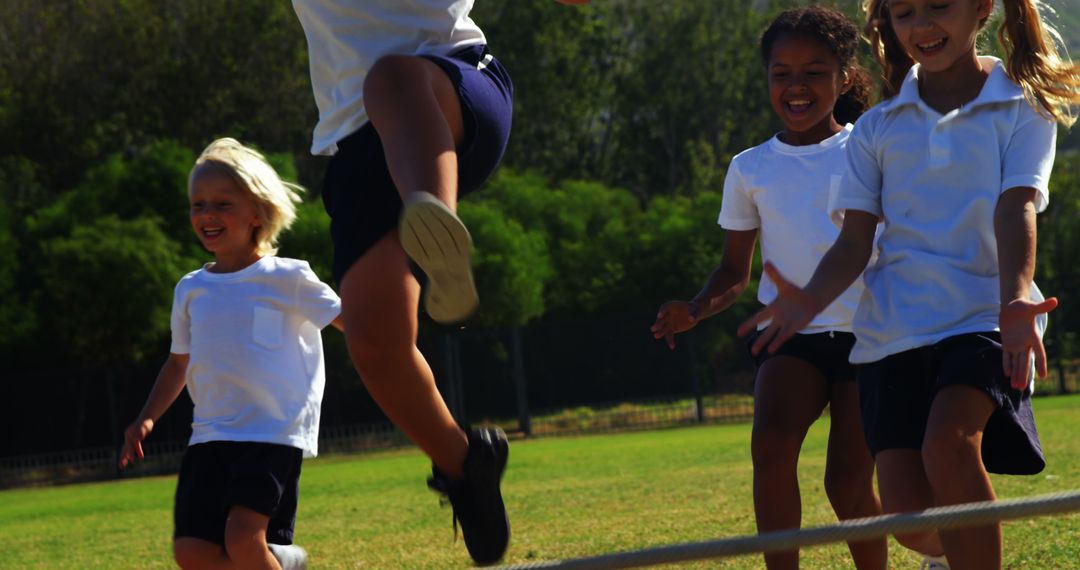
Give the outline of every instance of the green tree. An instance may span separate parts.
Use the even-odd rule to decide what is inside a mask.
[[[1049,315],[1049,324],[1047,335],[1057,356],[1065,358],[1080,358],[1080,308],[1076,307],[1080,285],[1080,275],[1075,262],[1080,258],[1080,152],[1074,151],[1058,155],[1051,182],[1050,200],[1047,210],[1038,217],[1038,255],[1036,269],[1036,281],[1047,296],[1058,296],[1061,305]]]
[[[332,283],[333,246],[330,236],[330,219],[320,201],[298,204],[297,217],[291,228],[280,237],[279,255],[308,261],[318,276],[327,283]]]
[[[492,48],[513,74],[516,87],[514,133],[505,162],[518,170],[537,170],[557,180],[569,178],[597,180],[609,186],[626,188],[643,199],[656,194],[701,190],[700,183],[715,183],[715,176],[702,178],[702,172],[723,170],[733,154],[768,137],[776,127],[765,93],[765,73],[757,51],[758,37],[766,22],[766,14],[750,10],[747,3],[685,0],[665,2],[625,1],[596,3],[580,9],[539,2],[477,4],[476,18],[488,33]]]
[[[195,154],[172,140],[155,141],[136,152],[112,154],[86,173],[85,179],[73,189],[31,215],[26,223],[33,237],[38,239],[67,233],[74,224],[84,224],[104,216],[113,215],[121,219],[132,219],[155,215],[162,224],[165,234],[171,239],[183,244],[196,244],[187,216],[188,204],[186,195],[187,177],[194,162]]]
[[[0,15],[0,133],[0,156],[24,156],[41,167],[45,189],[58,195],[82,179],[84,171],[109,154],[145,146],[149,142],[167,136],[190,148],[201,148],[211,139],[226,134],[245,140],[257,140],[266,147],[301,152],[306,146],[317,115],[309,83],[305,39],[289,3],[271,0],[158,2],[154,0],[10,0]]]
[[[15,236],[10,209],[5,203],[0,202],[0,352],[7,352],[31,335],[35,329],[37,320],[30,301],[18,287],[17,278],[20,272],[19,253],[19,244]]]
[[[107,216],[89,224],[76,226],[68,235],[55,237],[42,244],[44,255],[40,267],[42,289],[41,312],[56,336],[57,352],[66,352],[78,363],[88,366],[113,365],[138,361],[154,352],[169,329],[172,290],[178,279],[193,268],[178,246],[160,228],[160,220],[151,217],[135,220],[121,220],[114,216]]]
[[[460,207],[460,214],[470,229],[474,244],[474,264],[477,286],[482,302],[478,313],[472,322],[479,326],[521,326],[545,313],[544,293],[553,275],[551,258],[543,236],[538,230],[526,230],[518,220],[506,217],[496,204],[489,202],[463,202]]]

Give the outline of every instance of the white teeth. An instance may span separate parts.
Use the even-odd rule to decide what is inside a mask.
[[[220,228],[204,228],[203,231],[204,235],[211,237],[213,237],[218,235],[224,231]]]
[[[930,50],[939,47],[944,43],[945,39],[939,39],[932,42],[927,43],[917,44],[918,47],[923,50]]]

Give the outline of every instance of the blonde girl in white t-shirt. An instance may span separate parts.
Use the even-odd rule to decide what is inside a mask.
[[[665,302],[651,331],[674,349],[674,335],[693,328],[699,321],[727,309],[748,285],[756,240],[760,240],[763,259],[806,281],[819,259],[838,234],[827,213],[828,199],[845,170],[845,148],[853,121],[868,107],[869,79],[857,62],[859,29],[837,11],[820,7],[786,10],[773,21],[760,39],[772,106],[785,128],[770,140],[735,156],[726,175],[719,223],[727,231],[722,262],[693,300]],[[824,481],[826,493],[840,520],[880,514],[881,510],[873,488],[873,462],[862,435],[854,370],[847,360],[852,344],[851,319],[862,291],[861,283],[853,285],[818,317],[803,327],[785,350],[756,359],[754,424],[751,443],[756,521],[759,532],[798,528],[801,523],[801,502],[796,468],[806,432],[828,404],[832,421]],[[885,539],[849,543],[855,568],[884,569],[886,558]],[[767,553],[764,560],[769,569],[798,568],[799,551]],[[767,275],[762,276],[757,297],[764,305],[774,300],[777,290]]]
[[[320,330],[330,323],[340,329],[340,301],[332,289],[320,281],[305,261],[275,257],[277,236],[294,221],[298,187],[283,181],[258,152],[228,138],[212,142],[197,160],[189,179],[190,223],[202,245],[214,255],[214,261],[182,278],[175,289],[172,316],[172,347],[141,413],[125,431],[120,460],[121,469],[143,456],[142,444],[162,415],[186,387],[194,404],[192,434],[179,471],[175,502],[173,548],[175,560],[183,568],[304,568],[306,552],[292,544],[302,458],[316,456],[320,410],[325,380]]]
[[[887,100],[864,115],[856,125],[848,145],[849,169],[830,210],[845,213],[840,236],[820,263],[808,285],[801,288],[783,278],[774,266],[765,269],[779,287],[779,299],[740,327],[743,334],[768,321],[753,350],[776,350],[861,274],[867,287],[853,322],[857,343],[853,350],[867,440],[876,461],[883,508],[889,513],[995,499],[988,472],[1030,474],[1041,471],[1045,465],[1030,405],[1032,361],[1038,376],[1045,377],[1048,364],[1040,333],[1046,313],[1056,307],[1056,299],[1044,300],[1033,282],[1036,248],[1035,214],[1046,207],[1058,123],[1072,124],[1071,106],[1080,103],[1080,67],[1060,58],[1052,40],[1057,34],[1042,21],[1037,0],[1005,0],[1000,39],[1007,62],[978,56],[976,39],[993,12],[993,0],[867,0],[868,36],[885,73]],[[925,554],[925,567],[987,569],[1001,567],[1001,524],[966,529],[897,535],[901,544]],[[879,219],[883,224],[875,261],[867,268]]]

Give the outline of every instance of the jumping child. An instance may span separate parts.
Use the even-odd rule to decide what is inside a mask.
[[[1036,252],[1036,213],[1047,207],[1048,182],[1055,154],[1056,122],[1071,124],[1070,106],[1080,102],[1080,68],[1060,58],[1035,0],[1005,0],[1000,40],[1007,62],[977,54],[977,37],[992,13],[994,0],[867,0],[868,36],[885,75],[888,100],[866,113],[855,126],[848,145],[848,169],[830,211],[843,217],[841,232],[803,289],[784,278],[774,265],[765,269],[780,290],[776,301],[739,327],[744,334],[767,322],[752,351],[775,351],[862,274],[867,287],[852,323],[857,340],[850,356],[858,371],[858,387],[867,442],[876,460],[883,510],[894,513],[996,498],[987,472],[1028,474],[1040,472],[1045,465],[1030,406],[1032,353],[1037,375],[1046,376],[1046,356],[1037,321],[1056,306],[1056,299],[1044,300],[1033,283]],[[924,567],[985,570],[1001,567],[1001,525],[994,524],[968,529],[898,535],[899,542],[926,555]],[[879,220],[884,222],[876,260],[867,269]]]
[[[229,568],[304,568],[307,553],[292,544],[302,458],[316,456],[320,411],[325,381],[321,329],[332,323],[340,329],[338,296],[313,273],[306,261],[275,257],[277,236],[293,223],[299,187],[283,181],[259,153],[229,138],[213,141],[197,160],[188,180],[191,225],[203,246],[214,255],[215,261],[183,277],[175,288],[171,321],[172,347],[142,411],[125,432],[120,468],[143,456],[142,442],[186,386],[194,404],[192,435],[179,472],[174,513],[174,558],[182,568],[202,569]]]
[[[292,0],[307,37],[312,85],[319,114],[311,152],[331,156],[322,193],[330,217],[334,252],[333,273],[341,291],[346,340],[350,356],[369,393],[392,422],[434,461],[429,487],[448,496],[471,557],[479,563],[493,563],[503,556],[511,533],[499,485],[509,455],[506,437],[499,428],[462,429],[454,420],[436,386],[432,370],[416,345],[421,287],[409,264],[414,261],[427,278],[424,306],[431,319],[448,324],[465,320],[479,303],[471,272],[469,232],[455,214],[457,201],[480,186],[500,162],[510,135],[513,86],[508,72],[490,52],[483,32],[469,17],[474,0],[366,0]],[[580,4],[588,0],[561,0],[565,3]]]
[[[759,230],[763,259],[780,267],[802,283],[808,280],[819,258],[840,232],[829,220],[827,202],[845,169],[845,149],[854,120],[868,107],[869,79],[858,63],[859,29],[843,15],[831,9],[811,7],[781,12],[765,31],[760,43],[772,106],[785,128],[767,142],[738,154],[731,162],[725,180],[719,223],[727,232],[722,260],[701,291],[690,301],[673,301],[662,305],[651,331],[674,349],[674,335],[693,328],[699,321],[729,308],[748,285]],[[801,505],[796,466],[807,430],[829,404],[831,422],[825,478],[825,491],[840,520],[880,514],[881,509],[873,488],[873,462],[862,435],[854,368],[847,362],[852,345],[851,320],[864,286],[856,282],[814,319],[802,326],[792,342],[779,352],[756,357],[755,403],[751,450],[754,468],[754,506],[759,533],[800,527]],[[885,539],[848,543],[857,569],[884,569],[887,555]],[[768,569],[798,568],[798,550],[765,554]],[[763,274],[757,297],[765,305],[776,298],[776,286]]]

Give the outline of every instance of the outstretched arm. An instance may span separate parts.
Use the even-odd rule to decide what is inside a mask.
[[[188,354],[171,354],[161,369],[146,403],[136,420],[125,430],[123,447],[120,456],[119,467],[123,468],[144,456],[141,443],[151,432],[155,423],[178,397],[186,382],[186,371],[190,358]]]
[[[872,254],[873,242],[878,219],[875,215],[857,210],[846,210],[840,236],[822,258],[809,283],[802,289],[789,282],[770,264],[766,264],[765,271],[777,286],[778,296],[776,300],[739,326],[738,332],[741,337],[749,333],[761,322],[771,321],[750,349],[756,355],[767,346],[770,353],[776,351],[787,340],[810,323],[812,319],[848,288],[864,270]]]
[[[1055,297],[1039,303],[1033,302],[1030,297],[1031,285],[1033,281],[1036,255],[1036,214],[1035,203],[1037,192],[1034,188],[1018,187],[1009,190],[1002,194],[996,207],[994,221],[998,252],[1001,309],[999,323],[1002,340],[1003,368],[1006,375],[1010,376],[1012,388],[1019,390],[1026,388],[1033,355],[1038,376],[1043,379],[1047,374],[1047,359],[1044,345],[1035,325],[1035,319],[1040,314],[1048,312],[1058,305]]]
[[[713,272],[700,292],[690,301],[670,301],[661,306],[656,321],[651,328],[655,339],[665,339],[670,349],[674,349],[674,335],[692,329],[699,320],[719,313],[731,306],[738,297],[745,289],[749,281],[751,265],[758,230],[741,231],[729,230],[726,235],[723,256],[720,266]]]

